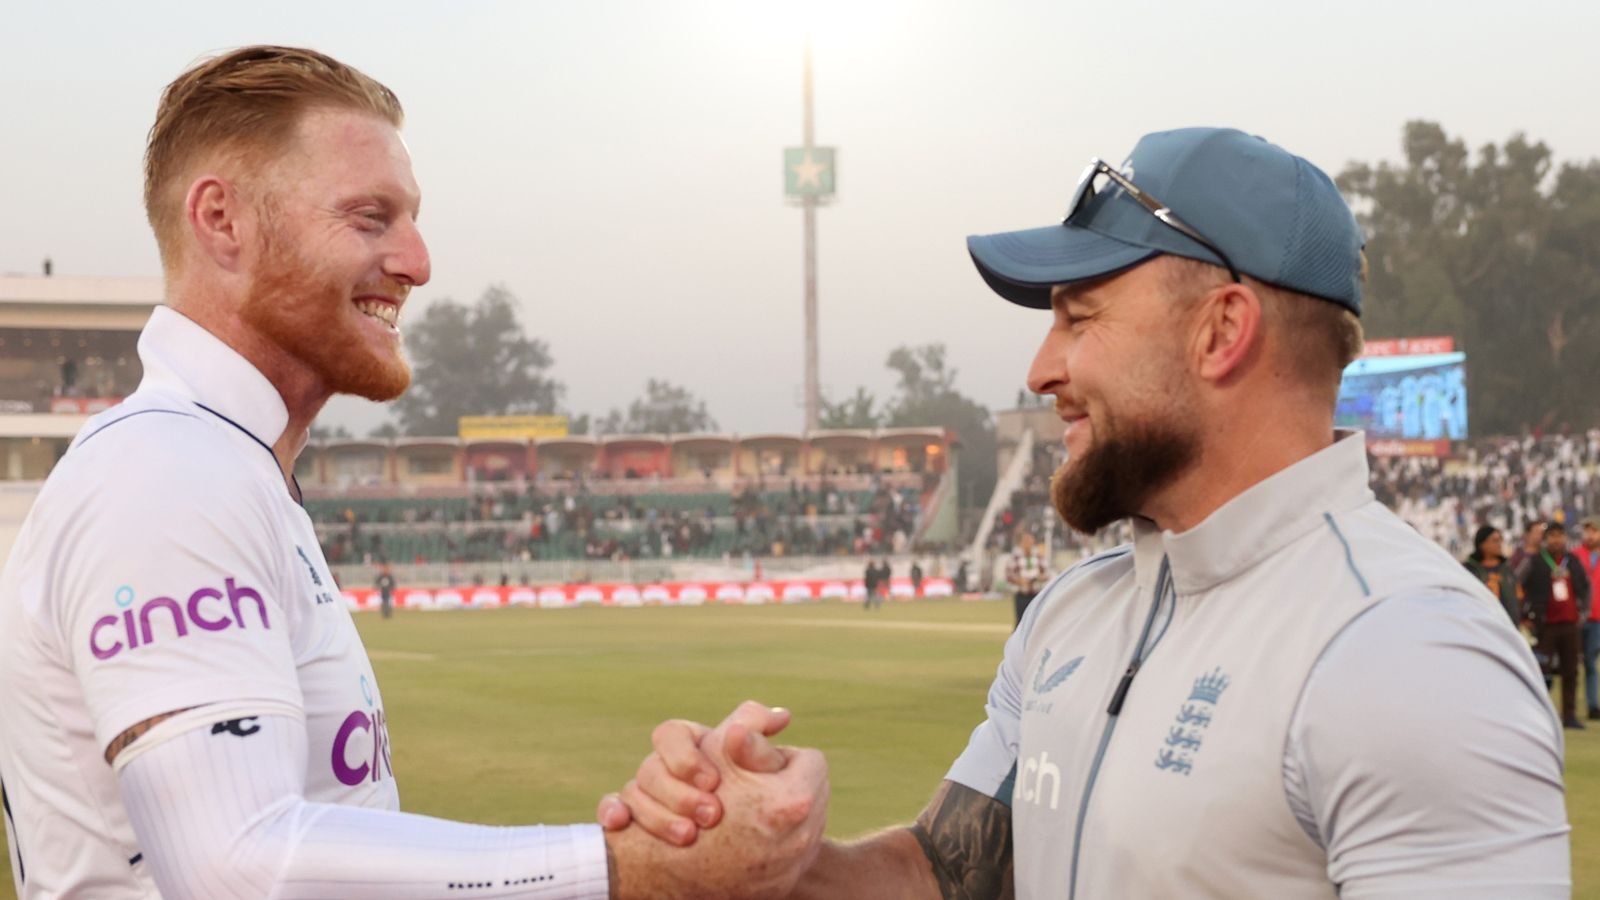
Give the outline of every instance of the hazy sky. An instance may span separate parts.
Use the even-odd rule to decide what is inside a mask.
[[[801,142],[801,46],[808,27],[815,37],[817,143],[839,147],[839,197],[820,214],[821,354],[823,389],[841,398],[860,384],[888,394],[887,352],[898,343],[947,343],[963,390],[995,408],[1012,404],[1045,318],[989,295],[964,253],[964,235],[1054,222],[1088,157],[1122,158],[1143,132],[1195,124],[1233,125],[1265,136],[1335,173],[1350,160],[1397,159],[1403,122],[1431,118],[1475,146],[1523,131],[1550,144],[1561,159],[1600,157],[1593,58],[1600,8],[1593,0],[1301,2],[1297,0],[1065,2],[734,2],[730,0],[457,2],[92,3],[9,0],[0,9],[0,271],[33,273],[48,254],[62,275],[159,275],[158,260],[139,202],[143,143],[161,87],[201,55],[258,41],[310,45],[356,65],[393,88],[404,102],[435,276],[412,300],[474,300],[487,284],[502,283],[519,298],[528,330],[549,341],[573,411],[602,413],[639,395],[647,377],[665,377],[701,395],[726,431],[798,430],[802,420],[801,212],[783,204],[781,148]],[[364,434],[385,412],[365,401],[338,400],[324,417]]]

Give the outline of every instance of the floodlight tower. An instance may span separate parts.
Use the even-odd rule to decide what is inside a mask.
[[[803,91],[803,146],[785,149],[785,192],[788,200],[799,205],[803,212],[804,294],[805,338],[805,431],[809,433],[817,430],[821,406],[819,373],[816,226],[816,210],[833,199],[836,183],[835,150],[831,147],[817,147],[814,142],[811,39],[808,35],[804,50]]]

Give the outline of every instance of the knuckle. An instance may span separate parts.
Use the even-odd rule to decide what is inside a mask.
[[[773,817],[775,821],[784,826],[791,827],[804,823],[810,816],[812,809],[812,802],[810,797],[794,797],[777,804],[773,810]]]
[[[814,749],[800,749],[796,754],[797,759],[808,769],[813,770],[824,777],[828,771],[828,765],[826,757],[821,751]]]
[[[696,788],[679,780],[673,780],[664,787],[660,794],[668,802],[671,807],[685,815],[691,815],[693,810],[702,799],[702,793]]]

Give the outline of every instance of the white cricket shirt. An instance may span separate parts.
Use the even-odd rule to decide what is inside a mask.
[[[309,736],[306,800],[398,810],[381,694],[359,635],[331,577],[309,517],[289,493],[270,448],[285,428],[288,412],[273,385],[242,357],[191,320],[158,306],[138,343],[145,379],[128,400],[90,420],[48,478],[0,576],[0,762],[14,877],[22,900],[71,895],[115,900],[158,897],[121,802],[115,774],[102,755],[109,742],[129,727],[160,714],[204,705],[245,732],[251,716],[280,712],[304,718]],[[138,742],[117,759],[120,766],[142,749]]]

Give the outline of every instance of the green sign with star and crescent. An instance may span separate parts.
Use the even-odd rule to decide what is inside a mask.
[[[784,149],[785,192],[788,197],[797,198],[812,196],[822,197],[834,194],[836,185],[835,152],[833,147],[793,147]]]

